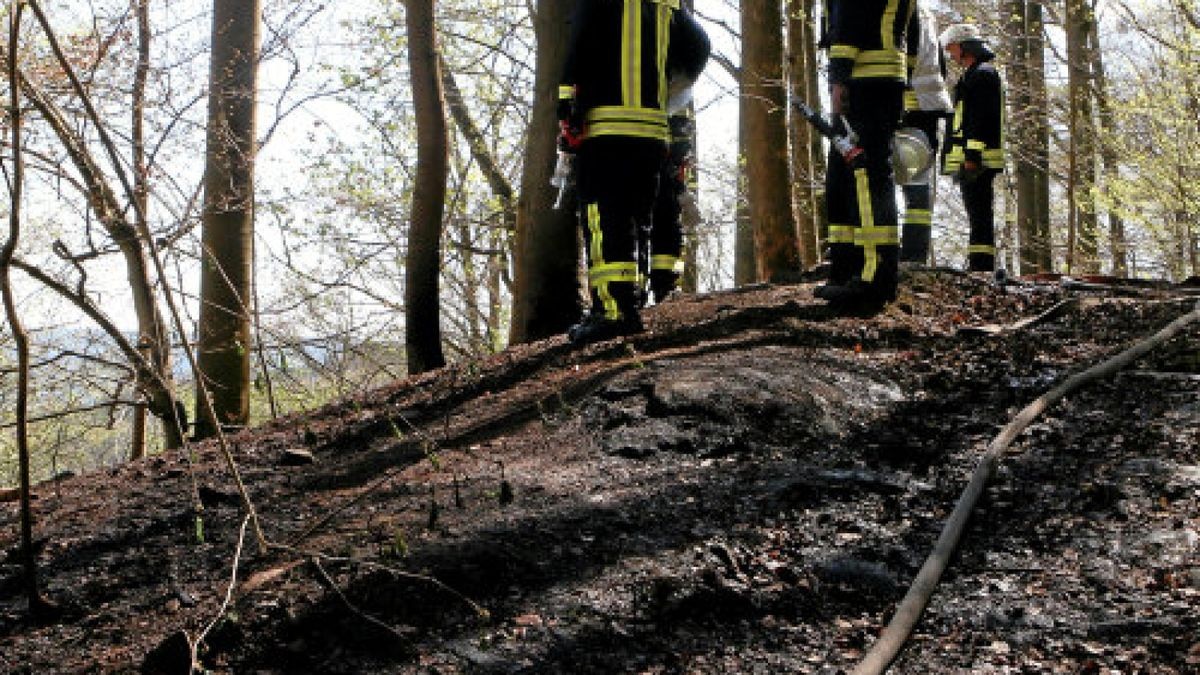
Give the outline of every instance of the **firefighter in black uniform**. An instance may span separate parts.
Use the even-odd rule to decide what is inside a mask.
[[[916,0],[828,0],[824,20],[826,33],[822,43],[828,47],[831,106],[837,127],[854,135],[862,152],[851,164],[831,149],[826,180],[826,205],[829,223],[831,275],[828,284],[817,289],[816,294],[836,307],[876,310],[895,297],[898,275],[899,231],[890,143],[903,114],[903,98],[910,65],[917,55],[918,35],[910,35],[908,28]]]
[[[968,269],[972,271],[994,271],[995,253],[993,198],[993,182],[996,175],[1004,170],[1003,139],[1003,94],[1001,77],[991,62],[994,57],[975,26],[968,24],[957,24],[946,29],[940,39],[942,46],[954,61],[965,69],[954,87],[954,115],[945,146],[942,173],[954,176],[960,187],[970,226],[968,253]]]
[[[679,0],[579,0],[572,22],[572,35],[559,93],[560,147],[578,153],[576,164],[580,219],[585,235],[591,309],[581,322],[569,328],[568,337],[573,343],[583,344],[641,331],[640,297],[644,283],[638,264],[640,234],[650,226],[659,173],[670,137],[667,109],[668,74],[675,70],[698,72],[708,52],[708,39],[691,15],[679,9]]]

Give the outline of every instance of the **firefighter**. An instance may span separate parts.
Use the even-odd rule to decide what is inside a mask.
[[[954,113],[945,146],[942,173],[954,176],[959,185],[969,222],[968,270],[990,272],[995,268],[995,247],[993,201],[994,197],[993,182],[996,175],[1004,170],[1003,139],[1003,94],[1001,77],[991,62],[994,56],[975,25],[957,24],[946,29],[939,39],[948,56],[965,69],[954,87]]]
[[[899,231],[894,180],[891,164],[891,141],[903,114],[903,98],[911,58],[917,56],[917,35],[909,35],[908,27],[916,0],[828,0],[824,19],[825,35],[821,43],[829,49],[829,76],[831,107],[839,132],[855,135],[862,152],[850,163],[831,148],[826,179],[826,206],[829,222],[831,275],[829,282],[815,292],[832,305],[874,311],[895,297],[898,273]]]
[[[931,239],[933,206],[936,193],[936,159],[939,145],[940,119],[948,117],[952,109],[945,82],[946,69],[945,62],[937,42],[938,30],[935,17],[921,4],[913,14],[908,30],[919,35],[918,52],[904,100],[905,112],[902,127],[917,129],[923,133],[928,143],[929,153],[924,163],[925,169],[914,173],[902,185],[904,204],[901,239],[900,262],[928,263]]]
[[[699,72],[708,53],[708,38],[692,16],[679,8],[679,0],[579,0],[573,19],[568,55],[559,89],[560,148],[577,153],[576,168],[580,223],[584,230],[591,309],[567,334],[572,343],[585,344],[644,330],[639,313],[641,290],[644,284],[639,266],[639,240],[651,223],[661,167],[670,137],[667,109],[669,72]]]
[[[662,163],[659,175],[659,189],[653,212],[653,221],[649,239],[651,255],[649,268],[649,286],[655,303],[661,303],[676,290],[684,267],[682,255],[683,245],[682,201],[688,189],[691,175],[692,146],[691,142],[692,120],[686,113],[676,113],[669,117],[671,139],[666,157]]]

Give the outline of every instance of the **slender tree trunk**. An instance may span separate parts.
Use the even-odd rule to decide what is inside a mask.
[[[557,93],[567,49],[569,13],[575,2],[568,0],[544,0],[538,3],[534,21],[537,46],[534,99],[517,210],[517,241],[514,266],[515,272],[510,343],[528,342],[563,333],[580,315],[583,303],[580,281],[580,236],[573,206],[554,211],[555,190],[548,184],[555,164],[557,123],[556,118]]]
[[[777,282],[797,279],[801,268],[799,242],[790,206],[785,95],[783,73],[782,15],[779,0],[742,0],[742,18],[741,115],[747,122],[746,152],[747,201],[754,234],[756,258],[756,280]]]
[[[406,11],[406,24],[409,41],[409,60],[417,134],[417,163],[405,273],[406,341],[409,374],[415,374],[445,365],[441,342],[439,277],[442,225],[448,168],[448,136],[442,82],[438,67],[436,30],[434,24],[433,0],[408,0]]]
[[[1103,134],[1099,144],[1105,180],[1110,184],[1117,180],[1120,164],[1116,124],[1109,96],[1107,77],[1102,53],[1099,47],[1098,22],[1092,22],[1090,36],[1090,50],[1092,75],[1094,79],[1100,125]],[[1117,209],[1109,208],[1108,213],[1108,226],[1110,253],[1113,275],[1120,277],[1128,276],[1127,254],[1128,250],[1123,219]]]
[[[135,198],[141,207],[137,210],[138,226],[140,230],[149,231],[149,224],[146,220],[149,188],[145,156],[144,128],[145,90],[149,71],[150,35],[148,0],[136,0],[134,8],[137,16],[138,36],[137,60],[134,79],[131,127]],[[147,405],[141,400],[133,406],[130,457],[135,460],[145,456],[146,449]],[[146,383],[139,381],[137,391],[146,391]]]
[[[205,438],[215,434],[218,426],[245,426],[249,420],[250,372],[254,226],[254,162],[257,144],[255,107],[262,0],[214,0],[204,200],[199,324],[197,328],[198,353],[196,437]],[[206,392],[211,399],[213,419],[202,402]]]
[[[801,266],[808,268],[816,264],[820,254],[819,215],[816,196],[819,174],[814,149],[820,149],[820,142],[814,143],[815,132],[803,116],[788,111],[792,169],[792,207],[797,226]],[[818,78],[815,56],[815,21],[813,0],[788,0],[788,46],[787,59],[790,90],[808,98],[810,82]]]
[[[9,129],[13,160],[13,168],[10,181],[9,236],[0,249],[0,286],[5,312],[17,351],[17,388],[15,406],[15,429],[19,476],[20,500],[21,561],[25,575],[25,588],[31,616],[39,616],[51,607],[40,592],[33,541],[33,524],[28,427],[29,377],[30,360],[28,336],[18,312],[11,281],[11,271],[14,254],[20,238],[24,172],[22,142],[21,87],[17,64],[20,33],[20,20],[23,4],[19,3],[10,9],[8,44],[10,48],[7,55],[8,66],[7,73],[10,93],[7,125]]]
[[[756,257],[754,234],[754,229],[747,199],[747,185],[748,181],[746,173],[748,140],[748,119],[740,113],[739,119],[738,146],[739,150],[735,194],[736,203],[734,216],[735,220],[734,253],[734,280],[736,287],[756,283]]]
[[[1068,272],[1099,273],[1099,265],[1095,198],[1096,166],[1096,153],[1095,149],[1096,127],[1093,119],[1090,38],[1094,16],[1088,0],[1066,0],[1066,25],[1068,78],[1070,151],[1070,169],[1068,179],[1068,192],[1071,211],[1071,228],[1068,233],[1074,233],[1074,242],[1069,235]]]
[[[699,168],[699,142],[698,130],[693,123],[690,133],[692,160],[689,168],[687,189],[681,201],[681,218],[684,241],[682,253],[685,265],[680,282],[681,290],[686,293],[696,293],[699,287],[698,252],[700,244],[702,217],[698,204]],[[693,103],[689,105],[688,114],[691,119],[695,120],[695,108]],[[692,4],[689,0],[688,5]]]

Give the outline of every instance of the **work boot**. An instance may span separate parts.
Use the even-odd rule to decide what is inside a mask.
[[[894,290],[890,297],[886,297],[869,283],[856,277],[841,285],[830,283],[814,289],[814,296],[826,301],[831,309],[843,312],[859,315],[872,315],[879,312],[890,300],[894,299]]]
[[[651,271],[649,276],[650,284],[650,288],[655,304],[663,302],[677,290],[680,274],[676,272],[668,270],[660,270],[656,269]]]
[[[580,346],[608,340],[618,337],[643,332],[644,328],[639,314],[633,310],[625,310],[622,318],[614,320],[604,317],[603,313],[591,312],[579,323],[572,326],[568,329],[567,336],[572,345]]]

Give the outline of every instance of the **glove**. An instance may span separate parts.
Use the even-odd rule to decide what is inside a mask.
[[[575,153],[584,140],[584,135],[582,129],[574,125],[568,119],[560,120],[560,130],[558,138],[558,146],[561,151],[567,153]]]

